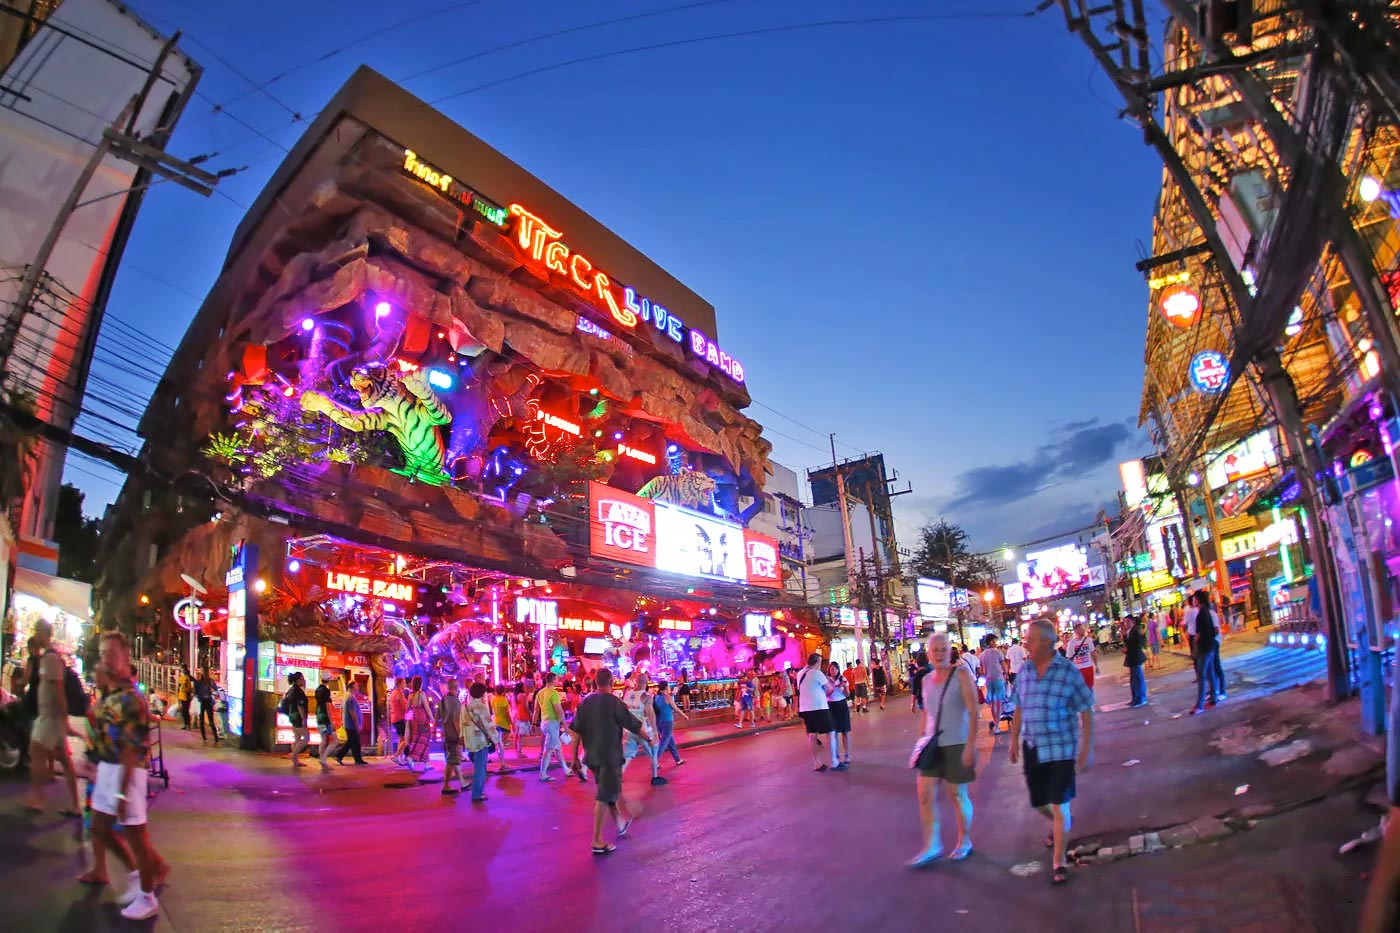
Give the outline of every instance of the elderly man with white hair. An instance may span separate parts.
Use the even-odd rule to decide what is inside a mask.
[[[1024,772],[1032,806],[1052,822],[1052,833],[1045,842],[1052,850],[1052,884],[1061,885],[1067,881],[1066,846],[1071,824],[1070,802],[1075,796],[1076,767],[1081,772],[1089,767],[1093,728],[1093,692],[1073,664],[1055,651],[1055,626],[1045,618],[1031,622],[1027,634],[1028,661],[1022,668],[1016,684],[1016,709],[1011,727],[1010,760],[1014,765],[1024,754]]]

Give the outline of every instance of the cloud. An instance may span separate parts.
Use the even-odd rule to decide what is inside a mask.
[[[1060,428],[1050,442],[1036,449],[1029,458],[1014,463],[982,466],[965,471],[956,477],[956,491],[946,505],[948,509],[1007,504],[1024,499],[1056,483],[1081,477],[1098,467],[1111,461],[1120,448],[1134,439],[1134,432],[1126,422],[1102,423],[1095,419],[1070,423]]]

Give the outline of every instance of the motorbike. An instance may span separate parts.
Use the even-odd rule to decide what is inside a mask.
[[[22,767],[27,763],[29,743],[29,717],[24,711],[22,701],[17,700],[0,708],[0,771],[8,771]]]

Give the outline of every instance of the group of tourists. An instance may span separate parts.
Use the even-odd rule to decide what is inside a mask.
[[[194,727],[191,716],[192,704],[195,699],[199,702],[197,720],[202,743],[208,742],[211,736],[214,744],[218,745],[221,740],[215,713],[220,701],[220,689],[207,667],[201,669],[199,678],[193,678],[188,666],[182,666],[177,676],[176,697],[180,710],[182,722],[181,731],[191,731]]]

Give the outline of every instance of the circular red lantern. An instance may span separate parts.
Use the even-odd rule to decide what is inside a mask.
[[[1183,285],[1176,285],[1164,291],[1159,300],[1159,307],[1163,315],[1170,324],[1184,329],[1193,325],[1199,320],[1201,312],[1201,303],[1199,295],[1191,289]]]

